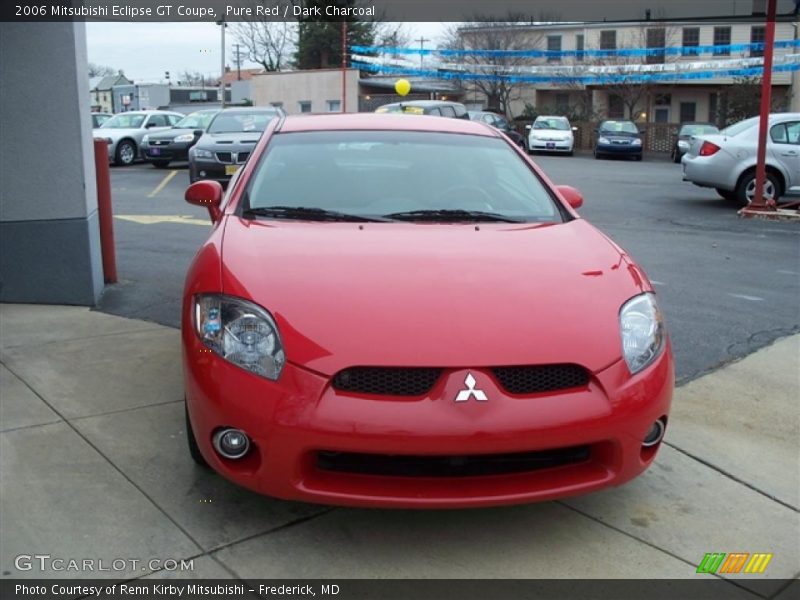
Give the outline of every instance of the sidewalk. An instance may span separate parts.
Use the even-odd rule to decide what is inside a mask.
[[[789,600],[784,580],[798,577],[800,562],[800,335],[788,338],[676,390],[666,443],[652,468],[629,485],[576,499],[506,508],[447,511],[396,511],[331,508],[274,500],[242,490],[191,463],[185,441],[179,335],[174,329],[73,307],[0,305],[0,523],[0,572],[2,577],[77,577],[76,573],[15,569],[15,556],[36,553],[71,559],[194,559],[191,573],[159,572],[155,576],[272,578],[311,577],[691,578],[706,552],[767,552],[775,554],[764,575],[731,575],[731,597],[759,597],[748,592],[757,580],[776,579],[767,596]],[[81,576],[142,577],[153,571],[140,563],[118,572],[85,574]]]

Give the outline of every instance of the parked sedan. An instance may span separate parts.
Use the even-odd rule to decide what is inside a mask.
[[[719,133],[695,137],[689,149],[682,159],[683,179],[699,186],[715,188],[719,195],[726,199],[732,200],[742,206],[747,206],[755,195],[759,119],[755,117],[730,126]],[[788,192],[800,192],[800,113],[776,113],[769,116],[769,129],[767,138],[765,198],[776,200]]]
[[[182,310],[182,345],[189,448],[192,458],[238,484],[267,495],[319,503],[366,506],[447,508],[521,503],[576,495],[620,485],[651,466],[665,431],[674,378],[670,344],[653,286],[629,255],[576,213],[583,199],[575,188],[551,185],[541,170],[506,137],[485,125],[461,120],[363,114],[292,116],[272,121],[224,196],[218,181],[198,181],[186,190],[187,202],[207,208],[215,226],[194,258],[186,278]]]
[[[189,150],[194,145],[206,130],[211,120],[219,111],[218,109],[208,109],[191,113],[179,121],[170,129],[157,133],[145,135],[142,140],[141,149],[142,158],[151,163],[158,168],[166,168],[171,161],[187,161]]]
[[[452,118],[469,119],[468,111],[464,105],[458,102],[438,100],[414,100],[388,104],[382,106],[376,109],[375,113],[390,113],[419,115],[440,116]]]
[[[501,131],[505,134],[521,148],[525,149],[525,138],[515,130],[505,117],[489,111],[468,111],[469,118],[472,120],[483,122]]]
[[[597,159],[608,156],[629,156],[638,161],[642,161],[643,153],[643,147],[641,133],[634,121],[624,120],[607,120],[600,123],[596,131],[597,137],[593,156]]]
[[[529,152],[548,152],[565,153],[571,156],[574,151],[574,132],[578,128],[573,128],[566,117],[556,116],[539,116],[529,128],[528,143]]]
[[[692,138],[696,136],[719,133],[718,127],[710,123],[688,122],[681,125],[679,128],[676,140],[671,152],[671,158],[676,163],[680,163],[683,155],[688,151]]]
[[[103,123],[101,127],[93,130],[93,137],[105,140],[108,145],[108,152],[109,160],[118,165],[126,166],[132,164],[139,155],[139,147],[145,134],[168,129],[182,119],[184,115],[179,113],[163,111],[133,111],[117,114]]]
[[[212,179],[226,184],[236,172],[247,160],[265,128],[274,119],[285,114],[280,108],[247,107],[225,109],[216,114],[210,123],[206,131],[189,152],[189,175],[191,183],[204,179]]]
[[[110,113],[92,112],[91,115],[92,129],[97,128],[101,126],[104,122],[114,116]]]

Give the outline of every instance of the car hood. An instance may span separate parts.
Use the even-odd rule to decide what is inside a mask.
[[[416,366],[467,367],[559,363],[578,363],[596,372],[621,358],[618,312],[625,301],[651,287],[646,277],[617,246],[582,219],[559,225],[482,225],[309,223],[282,221],[252,221],[229,216],[225,225],[222,276],[223,293],[253,300],[270,311],[277,321],[289,361],[329,375],[349,366]]]
[[[159,131],[158,133],[149,134],[148,139],[151,140],[165,140],[163,139],[171,140],[176,137],[182,135],[189,134],[193,135],[195,130],[190,128],[169,128],[171,129]]]
[[[628,140],[641,138],[641,134],[624,132],[604,132],[599,132],[599,137],[613,138],[620,139],[628,139]]]
[[[234,146],[246,146],[252,149],[259,140],[261,136],[262,132],[258,131],[250,132],[222,133],[205,133],[200,139],[197,144],[197,148],[208,149],[228,149]]]
[[[532,129],[530,133],[531,136],[552,138],[550,139],[565,140],[569,139],[573,136],[571,131],[556,130],[546,129]]]

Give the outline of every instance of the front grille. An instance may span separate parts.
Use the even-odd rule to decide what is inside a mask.
[[[527,472],[584,462],[590,458],[590,447],[585,445],[566,448],[519,453],[451,456],[430,456],[386,455],[321,451],[317,453],[317,468],[323,471],[379,476],[414,477],[467,477],[512,474]]]
[[[237,156],[236,163],[241,164],[245,163],[248,158],[250,154],[250,152],[239,152]]]
[[[441,373],[441,369],[435,368],[402,368],[380,367],[352,367],[339,372],[333,377],[333,386],[337,390],[367,394],[393,396],[419,396],[428,393],[437,381]]]
[[[232,152],[216,152],[216,157],[219,162],[223,163],[232,164]]]
[[[557,364],[553,365],[519,366],[493,368],[492,371],[504,389],[513,394],[528,394],[553,391],[585,386],[589,383],[590,377],[588,371],[579,365],[569,364]]]

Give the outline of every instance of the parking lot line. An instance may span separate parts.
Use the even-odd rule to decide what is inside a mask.
[[[176,170],[171,170],[164,178],[159,184],[147,197],[150,198],[154,197],[165,188],[167,184],[177,175],[178,171]]]
[[[751,296],[742,294],[728,293],[729,296],[750,301],[764,301],[764,299],[760,297]]]

